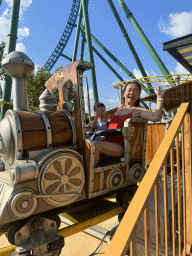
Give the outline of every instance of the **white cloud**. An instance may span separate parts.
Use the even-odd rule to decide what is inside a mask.
[[[119,102],[119,97],[118,97],[114,99],[108,99],[108,103],[111,104],[115,104]]]
[[[3,13],[1,17],[0,18],[0,42],[4,41],[5,42],[7,41],[7,37],[9,30],[9,24],[10,14],[10,10],[7,8]]]
[[[32,4],[32,0],[21,0],[21,9],[22,7],[25,12],[27,8]]]
[[[18,40],[22,40],[24,38],[29,36],[30,32],[29,28],[28,28],[24,26],[23,28],[19,28],[18,31]]]
[[[8,5],[10,8],[12,5],[12,0],[5,0],[5,1]]]
[[[24,10],[25,12],[27,8],[32,4],[32,0],[21,0],[20,7],[20,16],[22,16]],[[12,0],[5,0],[5,1],[8,5],[10,9],[12,6]]]
[[[93,88],[89,89],[89,95],[90,103],[91,115],[95,114],[94,113],[93,108],[94,102],[93,93],[93,89],[91,89]],[[84,89],[84,97],[85,111],[87,113],[89,113],[88,108],[88,100],[87,89],[86,87],[82,88]]]
[[[102,101],[105,105],[107,110],[109,110],[119,106],[120,104],[120,100],[119,95],[120,91],[115,89],[115,90],[108,92],[110,91],[105,92],[107,91],[100,92],[99,97],[101,103]]]
[[[142,78],[143,77],[140,70],[136,69],[135,70],[134,68],[133,73],[136,78]],[[149,71],[145,70],[146,73],[148,77],[153,76],[157,76],[157,73],[153,70],[152,69]]]
[[[133,71],[133,75],[137,78],[142,78],[143,77],[140,71],[141,70],[135,69]]]
[[[38,69],[42,67],[41,65],[37,64],[35,64],[34,72],[36,73],[38,70]]]
[[[6,0],[6,2],[8,5],[10,7],[5,10],[0,18],[0,42],[4,41],[5,42],[7,43],[8,41],[8,36],[7,36],[9,33],[10,19],[11,11],[10,9],[12,5],[12,0]],[[16,49],[17,51],[21,51],[26,53],[26,49],[25,46],[21,40],[29,36],[30,32],[29,27],[28,29],[25,25],[23,28],[19,27],[18,29],[18,33],[17,34],[19,43],[16,45]],[[32,2],[32,0],[21,0],[20,14],[28,8]],[[7,51],[7,47],[6,46],[5,52]]]
[[[20,43],[16,44],[16,51],[20,51],[26,53],[26,49],[24,44],[23,43]]]
[[[192,10],[191,12],[187,12],[175,13],[170,13],[167,20],[166,21],[162,15],[158,23],[158,26],[161,32],[164,33],[172,38],[176,38],[187,35],[191,33],[192,33]]]
[[[177,63],[177,65],[175,69],[176,72],[174,73],[179,74],[189,74],[189,71],[184,68],[180,63]]]

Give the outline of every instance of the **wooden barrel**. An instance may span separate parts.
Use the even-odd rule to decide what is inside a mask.
[[[48,147],[47,142],[47,128],[44,119],[48,118],[48,123],[50,124],[50,128],[52,139],[52,147],[58,147],[72,145],[73,143],[73,134],[71,122],[66,114],[61,111],[55,111],[45,112],[46,118],[45,118],[39,113],[35,111],[22,111],[18,110],[20,111],[16,111],[19,117],[21,126],[22,138],[23,147],[23,151],[34,149],[46,148]]]

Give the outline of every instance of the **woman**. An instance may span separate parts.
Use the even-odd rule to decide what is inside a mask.
[[[155,91],[157,98],[156,108],[154,112],[152,112],[144,108],[139,105],[140,98],[141,88],[140,84],[136,82],[130,82],[125,85],[123,96],[125,98],[125,102],[124,106],[120,107],[115,114],[111,117],[110,122],[108,129],[116,129],[124,127],[124,121],[128,118],[143,118],[150,121],[156,122],[160,121],[162,117],[163,105],[163,100],[164,91],[159,87],[155,87]],[[99,162],[100,158],[100,154],[102,153],[109,156],[119,157],[123,157],[124,147],[124,136],[111,136],[113,137],[106,138],[104,142],[95,142],[95,166],[97,166]]]

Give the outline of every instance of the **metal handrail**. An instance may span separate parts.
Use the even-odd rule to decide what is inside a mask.
[[[160,86],[165,87],[170,87],[170,85],[166,83],[170,82],[169,81],[173,83],[173,85],[177,85],[177,80],[179,77],[179,82],[181,83],[185,83],[191,81],[192,81],[192,74],[177,74],[173,75],[173,74],[171,75],[162,75],[156,76],[142,77],[140,78],[123,81],[116,83],[114,86],[115,89],[120,89],[120,88],[125,86],[126,84],[127,83],[133,81],[138,81],[143,84],[154,83],[164,83]],[[150,90],[150,88],[146,88],[146,90]]]

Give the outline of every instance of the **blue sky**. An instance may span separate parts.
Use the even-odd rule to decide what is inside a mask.
[[[72,0],[62,1],[64,0],[21,0],[20,17],[19,21],[17,47],[16,49],[25,52],[35,64],[36,68],[44,65],[55,48],[65,28],[70,12],[72,5]],[[189,73],[175,61],[168,53],[163,51],[163,43],[182,36],[192,33],[192,10],[190,1],[186,0],[163,0],[159,1],[149,0],[124,0],[133,15],[153,46],[170,73],[176,74]],[[137,77],[142,77],[134,59],[106,0],[89,0],[89,16],[91,33],[110,51]],[[117,78],[95,54],[94,56],[96,71],[97,83],[99,95],[99,100],[106,104],[107,109],[115,107],[119,105],[119,100],[117,90],[113,88],[113,85],[118,82]],[[161,72],[142,42],[140,38],[116,0],[112,0],[118,12],[132,42],[148,75],[161,75]],[[3,0],[0,9],[0,41],[7,41],[7,35],[9,31],[9,25],[11,9],[11,0]],[[93,42],[93,45],[123,78],[125,80],[130,79],[127,74],[123,71]],[[67,56],[72,57],[73,52],[76,29],[75,27],[67,45],[63,52]],[[61,56],[51,71],[52,72],[61,65],[68,65],[70,62]],[[91,83],[90,72],[86,72],[89,82],[91,101],[91,105],[93,105],[92,85]],[[84,60],[88,61],[87,47],[85,50],[85,55]],[[78,51],[77,60],[80,54]]]

